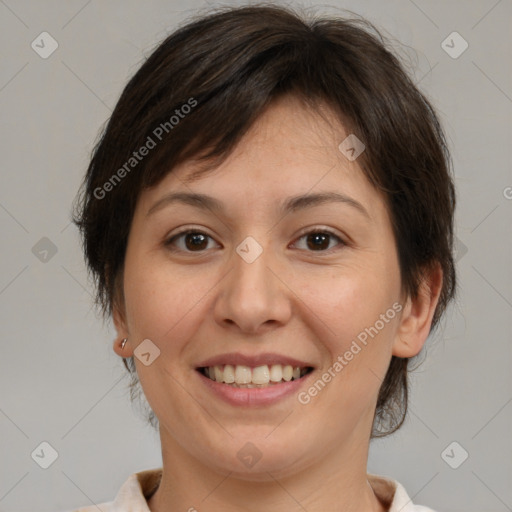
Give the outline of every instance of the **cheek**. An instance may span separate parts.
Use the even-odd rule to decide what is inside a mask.
[[[138,334],[149,338],[162,339],[172,330],[179,332],[189,319],[197,315],[201,308],[200,304],[212,286],[206,275],[195,272],[191,270],[185,275],[174,266],[140,258],[127,261],[126,274],[129,278],[125,280],[125,293],[126,305],[129,317],[132,321],[130,328]]]
[[[391,359],[393,342],[397,327],[397,317],[393,305],[393,297],[388,290],[380,290],[366,283],[353,280],[350,285],[332,289],[333,296],[328,309],[324,308],[323,317],[324,321],[329,324],[329,335],[322,340],[324,347],[328,354],[328,364],[321,369],[317,378],[328,381],[325,394],[321,392],[317,403],[324,411],[335,429],[342,424],[353,425],[361,418],[373,413],[379,390],[384,379]]]
[[[326,334],[321,341],[323,346],[329,353],[329,359],[336,361],[340,355],[343,359],[343,373],[357,380],[366,378],[369,370],[379,375],[384,371],[389,361],[392,344],[396,332],[397,320],[393,305],[397,299],[397,288],[393,281],[392,272],[385,278],[373,268],[368,267],[330,275],[328,279],[310,281],[302,286],[302,300],[326,328],[321,330]]]
[[[348,333],[355,334],[360,330],[373,324],[387,309],[391,307],[397,296],[397,288],[393,282],[392,271],[388,272],[389,276],[384,276],[373,267],[352,266],[322,275],[311,275],[297,286],[301,300],[322,319],[334,333],[344,334]]]

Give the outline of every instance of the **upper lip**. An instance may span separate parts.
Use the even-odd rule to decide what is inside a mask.
[[[247,355],[240,353],[225,353],[207,359],[198,364],[196,368],[219,366],[228,364],[233,366],[240,365],[255,367],[266,365],[272,365],[277,364],[286,365],[290,365],[294,367],[313,367],[312,364],[284,355],[273,353],[263,353],[255,355]]]

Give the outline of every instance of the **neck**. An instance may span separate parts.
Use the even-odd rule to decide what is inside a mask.
[[[151,512],[167,512],[171,510],[179,510],[190,511],[207,509],[211,512],[237,512],[241,510],[251,510],[255,511],[268,510],[287,512],[292,509],[314,512],[329,510],[348,512],[384,512],[388,510],[375,495],[367,479],[366,464],[368,453],[368,444],[355,442],[351,440],[331,451],[303,469],[284,476],[278,472],[262,472],[258,481],[244,479],[226,471],[222,472],[206,466],[191,456],[170,436],[166,435],[162,427],[160,433],[163,451],[163,471],[161,483],[158,489],[148,502]]]

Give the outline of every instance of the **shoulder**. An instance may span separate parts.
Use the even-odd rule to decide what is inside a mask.
[[[90,506],[83,507],[76,509],[75,509],[71,512],[116,512],[113,501],[104,503],[99,504],[95,504]]]
[[[128,477],[119,490],[114,500],[112,501],[80,508],[71,512],[118,512],[125,509],[128,510],[127,505],[131,506],[130,510],[136,510],[139,512],[150,512],[147,504],[147,500],[158,486],[162,475],[162,468],[158,468],[134,473]]]
[[[388,512],[436,512],[432,509],[421,505],[414,504],[403,486],[395,480],[378,475],[368,474],[368,479],[375,493],[388,508]]]
[[[102,512],[115,512],[114,506],[114,502],[109,502],[107,503],[99,504],[81,508],[73,510],[72,512],[98,512],[98,510]]]

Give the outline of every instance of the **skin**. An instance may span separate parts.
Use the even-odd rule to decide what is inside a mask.
[[[191,160],[177,167],[155,187],[144,191],[139,198],[131,227],[125,260],[124,303],[113,314],[118,335],[113,348],[120,357],[130,357],[143,339],[150,339],[162,352],[148,367],[134,358],[144,394],[159,420],[163,459],[163,477],[159,488],[148,504],[152,512],[192,509],[216,512],[277,510],[282,511],[387,511],[368,483],[366,470],[370,435],[378,392],[392,356],[411,357],[419,353],[428,335],[443,279],[439,266],[427,276],[416,300],[402,295],[398,259],[388,211],[382,196],[365,178],[356,160],[351,163],[337,148],[348,134],[325,105],[320,116],[291,95],[273,102],[240,142],[235,151],[219,168],[188,184],[184,180],[196,168]],[[237,408],[214,397],[194,371],[202,360],[226,352],[287,354],[314,365],[317,379],[347,350],[359,333],[376,322],[396,302],[404,308],[306,405],[299,403],[295,394],[271,406]],[[277,208],[289,196],[324,191],[343,193],[361,204],[367,215],[347,203],[330,202],[283,215]],[[213,196],[225,204],[221,213],[174,202],[147,216],[148,210],[170,191],[198,192]],[[264,249],[261,255],[250,265],[234,250],[249,235]],[[251,469],[243,465],[236,454],[247,442],[253,443],[263,456]],[[165,242],[187,227],[209,235],[199,249],[185,235],[174,240],[175,253]],[[322,243],[304,236],[304,232],[323,233],[326,227],[336,234]],[[119,344],[125,336],[129,340],[123,350]]]

